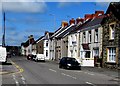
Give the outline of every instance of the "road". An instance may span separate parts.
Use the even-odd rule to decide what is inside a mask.
[[[19,86],[21,84],[27,85],[30,84],[68,84],[85,85],[85,84],[89,86],[96,86],[100,84],[107,85],[107,84],[111,85],[115,84],[116,85],[118,84],[118,80],[114,77],[106,75],[101,73],[88,71],[84,69],[85,70],[71,70],[59,69],[57,64],[53,62],[48,61],[44,62],[35,62],[30,60],[26,60],[26,58],[24,57],[13,57],[8,59],[9,61],[7,65],[3,65],[2,68],[3,69],[2,73],[2,84],[16,84],[14,85]]]

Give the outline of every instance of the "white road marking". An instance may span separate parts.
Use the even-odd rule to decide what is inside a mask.
[[[60,73],[63,75],[74,79],[78,79],[77,78],[67,74],[63,73]]]
[[[92,73],[87,73],[90,75],[95,75]]]
[[[49,68],[50,71],[57,72],[56,70],[50,69]]]
[[[16,86],[19,86],[19,82],[17,80],[15,75],[14,74],[12,75],[14,80],[15,80]]]
[[[25,79],[22,75],[21,73],[21,77],[23,84],[26,84],[26,80]]]
[[[85,83],[87,84],[94,85],[92,83],[88,82]]]

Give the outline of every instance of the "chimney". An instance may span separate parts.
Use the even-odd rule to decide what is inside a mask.
[[[97,17],[101,15],[104,15],[104,11],[95,11],[95,16]]]
[[[91,14],[85,14],[84,19],[85,17],[85,21],[93,18],[93,15]]]
[[[70,25],[75,24],[75,21],[73,17],[69,22]]]
[[[45,35],[50,32],[46,31],[45,30]]]
[[[62,21],[62,28],[63,28],[69,25],[68,24],[66,21]]]
[[[29,35],[31,36],[28,36],[29,42],[31,45],[34,41],[33,35]]]
[[[76,23],[77,25],[80,21],[81,23],[81,25],[84,21],[84,19],[79,17],[76,19]]]

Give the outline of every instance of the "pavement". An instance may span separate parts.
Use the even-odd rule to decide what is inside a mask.
[[[13,60],[8,59],[7,63],[0,63],[0,65],[2,65],[0,73],[0,75],[11,74],[18,73],[23,71],[19,66],[12,61]]]
[[[81,69],[82,70],[89,72],[95,72],[107,75],[108,76],[114,77],[120,79],[120,70],[118,69],[111,69],[98,67],[87,67],[83,66],[85,67],[82,66]],[[57,61],[46,61],[53,64],[57,64],[57,66],[59,62]]]

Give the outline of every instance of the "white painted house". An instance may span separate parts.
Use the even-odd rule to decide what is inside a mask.
[[[53,36],[53,33],[47,31],[45,32],[44,41],[44,50],[45,60],[51,60],[51,53],[50,55],[51,49],[51,42],[50,38],[52,34]]]
[[[96,59],[97,59],[101,58],[102,48],[102,29],[101,22],[104,16],[101,16],[105,13],[102,11],[98,11],[94,14],[96,15],[94,17],[92,14],[93,18],[87,21],[86,22],[85,24],[80,27],[81,28],[80,33],[80,57],[82,60],[81,65],[84,66],[89,66],[93,67],[98,63]]]

